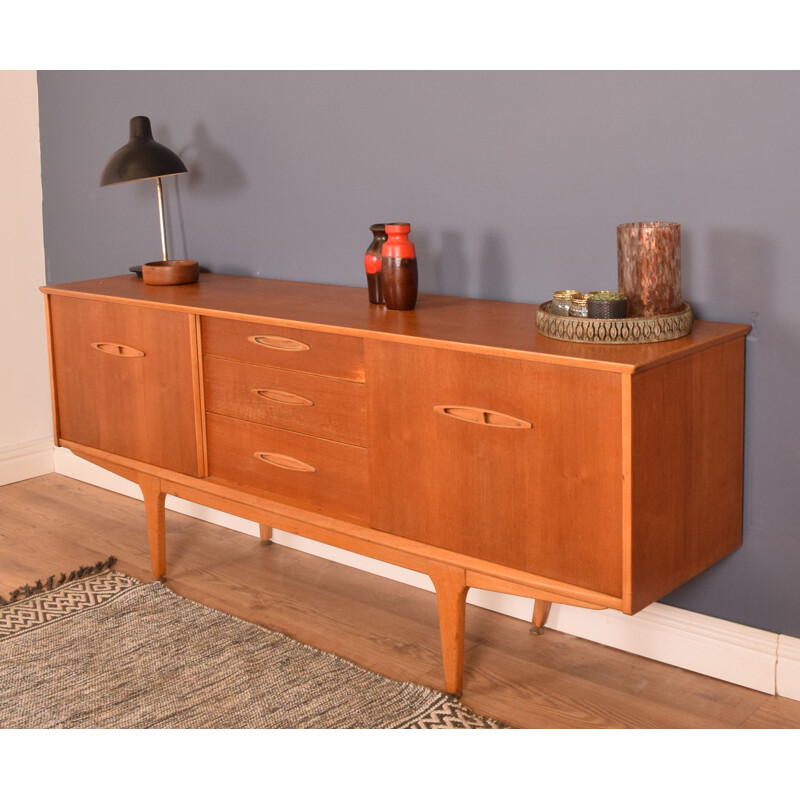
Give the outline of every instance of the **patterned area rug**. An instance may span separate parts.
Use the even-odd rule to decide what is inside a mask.
[[[0,607],[0,728],[148,728],[409,729],[485,729],[505,726],[477,715],[450,696],[418,685],[392,681],[284,636],[178,596],[159,583],[143,583],[113,570],[90,571],[52,588],[40,583],[42,589]]]

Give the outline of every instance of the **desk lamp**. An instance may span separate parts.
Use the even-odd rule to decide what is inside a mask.
[[[130,141],[114,153],[105,166],[100,177],[100,186],[136,181],[155,178],[158,198],[162,256],[163,261],[168,261],[163,197],[161,177],[188,172],[182,160],[173,152],[153,139],[150,120],[145,116],[135,116],[130,121]]]

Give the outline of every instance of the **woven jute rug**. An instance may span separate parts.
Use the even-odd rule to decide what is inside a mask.
[[[485,729],[505,726],[475,714],[452,697],[418,685],[392,681],[334,656],[174,594],[160,583],[144,583],[101,565],[16,591],[5,605],[0,605],[0,728],[159,728],[404,729]]]

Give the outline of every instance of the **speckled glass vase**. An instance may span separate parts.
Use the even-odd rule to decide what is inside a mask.
[[[634,317],[650,317],[679,311],[682,307],[681,280],[680,224],[670,222],[636,222],[621,224],[617,228],[618,270],[619,293],[628,298],[628,315]]]

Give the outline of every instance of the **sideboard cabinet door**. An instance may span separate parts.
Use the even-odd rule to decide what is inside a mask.
[[[366,344],[369,433],[368,446],[373,527],[437,546],[615,596],[622,592],[622,400],[620,375],[609,372],[544,364],[429,347],[370,341]]]
[[[195,385],[192,362],[192,335],[194,318],[189,314],[55,295],[49,298],[58,434],[60,439],[81,444],[157,466],[192,475],[201,474],[196,421]]]

